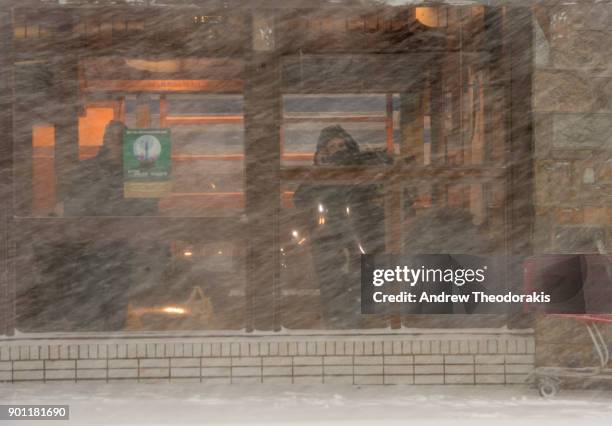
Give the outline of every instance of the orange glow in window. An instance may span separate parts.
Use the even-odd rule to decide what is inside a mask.
[[[33,156],[32,167],[32,207],[34,215],[46,215],[53,211],[56,200],[56,181],[54,163],[55,127],[49,124],[39,124],[32,127],[32,133]]]
[[[85,117],[79,117],[79,159],[89,158],[97,154],[98,147],[102,145],[105,127],[114,117],[114,112],[113,108],[105,107],[87,107]]]

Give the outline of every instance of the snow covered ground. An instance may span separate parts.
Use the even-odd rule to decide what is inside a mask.
[[[57,421],[51,424],[106,424],[110,425],[125,424],[143,425],[164,424],[241,425],[386,425],[391,426],[415,424],[456,425],[559,425],[563,424],[612,425],[612,391],[563,391],[554,399],[546,400],[539,397],[535,389],[521,386],[506,387],[488,386],[310,386],[237,385],[213,386],[196,383],[112,383],[93,383],[19,384],[0,386],[0,404],[70,404],[70,422]],[[43,422],[18,421],[11,424],[40,426]]]

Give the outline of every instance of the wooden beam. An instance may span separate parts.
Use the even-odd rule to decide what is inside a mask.
[[[241,80],[85,80],[81,82],[81,90],[84,92],[116,92],[129,93],[146,92],[169,93],[185,93],[196,92],[219,93],[240,93],[243,89],[245,83]]]
[[[280,197],[280,164],[281,160],[280,141],[281,109],[280,70],[280,59],[275,51],[266,50],[266,41],[259,40],[254,46],[247,68],[247,77],[244,102],[245,134],[246,213],[248,221],[247,282],[248,330],[276,330],[280,328],[279,295],[280,257],[279,232]],[[263,12],[254,12],[252,33],[255,41],[261,31],[274,37],[273,17]]]
[[[449,8],[449,24],[448,28],[449,34],[448,47],[448,51],[444,58],[443,77],[445,84],[445,88],[444,92],[450,94],[451,123],[450,130],[446,136],[447,146],[447,160],[450,164],[459,165],[465,164],[464,157],[462,117],[463,99],[463,93],[466,88],[467,79],[465,75],[465,71],[468,67],[464,64],[464,51],[465,47],[464,38],[465,27],[467,20],[464,15],[467,11],[462,7]]]
[[[286,166],[281,169],[280,176],[283,181],[333,182],[338,183],[342,182],[351,183],[356,185],[377,182],[395,181],[404,182],[408,181],[421,182],[430,182],[434,180],[442,182],[451,182],[478,183],[503,179],[507,168],[499,167],[467,166],[463,167],[437,166],[396,166],[391,167],[359,166],[322,167],[314,169],[310,166]]]
[[[481,67],[487,72],[487,78],[484,87],[484,134],[485,144],[484,161],[500,164],[504,164],[506,160],[505,153],[507,147],[510,104],[509,100],[510,92],[510,59],[505,50],[504,37],[504,20],[502,7],[485,7],[484,16],[484,26],[487,54],[487,59]]]
[[[532,253],[533,224],[534,220],[534,168],[533,160],[534,150],[532,104],[533,46],[533,25],[531,9],[527,7],[515,7],[507,6],[505,16],[505,40],[510,61],[510,122],[506,164],[508,163],[506,189],[506,232],[508,248],[508,272],[507,291],[522,292],[522,260]],[[522,316],[520,306],[510,312],[509,322],[511,326],[531,326],[529,317]]]
[[[421,86],[427,74],[422,71],[428,68],[437,56],[430,52],[390,53],[371,54],[355,53],[354,51],[350,54],[311,54],[283,56],[282,65],[282,92],[295,94],[302,93],[310,94],[321,93],[327,94],[368,93],[377,94],[399,92],[407,92],[413,85]]]
[[[386,93],[386,113],[385,120],[386,140],[386,144],[387,152],[392,155],[394,154],[394,133],[393,110],[393,93]]]
[[[3,136],[0,142],[0,185],[4,189],[0,206],[0,335],[13,336],[15,328],[16,308],[15,304],[16,296],[15,289],[16,289],[14,264],[15,246],[14,230],[12,225],[13,213],[13,118],[13,91],[14,87],[13,62],[13,34],[11,8],[0,9],[0,127]]]
[[[152,128],[151,111],[151,100],[149,96],[144,94],[139,94],[136,99],[136,128]]]
[[[95,217],[36,218],[16,218],[14,222],[16,235],[36,235],[36,241],[58,242],[71,241],[92,241],[97,240],[114,241],[118,240],[136,243],[152,239],[163,241],[178,240],[194,241],[223,240],[241,240],[246,233],[245,224],[241,222],[239,218],[183,217],[155,217],[151,216],[129,217]],[[151,234],[151,229],[156,229],[155,233]]]
[[[284,123],[303,123],[307,122],[328,123],[348,122],[357,123],[385,123],[387,127],[387,133],[389,130],[389,118],[385,115],[376,116],[364,115],[340,115],[336,116],[330,115],[332,116],[285,116],[283,119]],[[393,128],[391,122],[391,132]],[[392,136],[391,141],[392,143]]]
[[[424,129],[423,88],[416,87],[413,92],[400,94],[400,117],[401,135],[400,158],[414,159],[414,163],[421,166],[424,165]]]
[[[430,141],[431,163],[434,167],[446,164],[446,159],[447,152],[444,128],[444,99],[442,58],[439,57],[434,63],[430,70],[430,79],[431,137]],[[446,181],[438,176],[434,176],[431,185],[431,193],[432,203],[434,207],[440,207],[446,205],[447,197],[447,185]]]
[[[385,226],[385,253],[401,254],[403,243],[402,222],[403,218],[402,209],[402,194],[403,182],[399,179],[390,179],[384,185],[384,204],[385,214],[384,218]],[[388,316],[388,320],[391,328],[396,329],[401,328],[401,318],[398,313],[397,315]]]
[[[400,93],[400,130],[401,134],[400,151],[400,161],[408,160],[410,165],[423,167],[425,162],[424,139],[424,96],[425,84],[414,86],[411,92]],[[416,188],[415,181],[407,179],[403,184],[392,189],[393,198],[386,202],[385,206],[391,215],[394,224],[386,229],[387,233],[391,232],[398,235],[396,240],[388,241],[389,247],[394,249],[393,252],[401,253],[403,249],[403,198],[402,193],[405,188]],[[397,314],[389,316],[389,322],[392,328],[396,329],[401,327],[403,321],[401,315]],[[399,211],[395,214],[389,210],[391,205]]]
[[[168,120],[168,107],[167,98],[165,94],[160,96],[159,105],[159,124],[160,128],[165,128],[169,125]]]
[[[67,181],[72,170],[79,165],[79,110],[77,65],[76,60],[71,62],[71,55],[62,56],[54,65],[56,82],[57,97],[60,103],[54,111],[52,121],[55,125],[55,167],[58,184],[58,199],[63,200],[65,192],[71,183]]]

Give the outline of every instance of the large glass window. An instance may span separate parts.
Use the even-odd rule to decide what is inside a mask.
[[[25,332],[241,329],[246,325],[246,258],[244,225],[240,219],[244,212],[244,141],[243,98],[244,62],[235,58],[177,58],[160,60],[126,56],[96,57],[94,48],[84,60],[67,55],[56,62],[48,59],[16,66],[18,107],[16,117],[14,168],[17,177],[16,212],[22,232],[33,237],[17,240],[17,328]],[[132,182],[132,171],[140,178]]]
[[[377,316],[360,314],[360,255],[384,252],[412,254],[460,253],[496,257],[492,292],[505,288],[505,209],[504,178],[499,165],[504,164],[505,138],[502,87],[491,81],[488,66],[478,51],[478,39],[458,42],[456,51],[440,52],[425,60],[422,52],[389,53],[382,55],[353,55],[327,52],[323,55],[303,54],[283,58],[282,165],[282,212],[280,228],[282,325],[291,328],[360,328],[398,326],[401,320],[407,327],[428,324],[441,326],[503,323],[504,318],[442,318]],[[453,13],[428,25],[448,34],[460,28],[482,31],[482,11],[477,8],[460,20]],[[310,24],[304,32],[322,37],[328,29]],[[350,43],[348,36],[337,43]],[[483,306],[477,313],[489,313]],[[343,48],[331,45],[330,50]]]
[[[99,16],[88,9],[60,7],[51,20],[27,8],[15,10],[15,84],[13,154],[13,197],[16,240],[17,328],[26,331],[105,331],[242,329],[345,329],[449,325],[429,319],[359,314],[360,255],[372,253],[468,252],[506,255],[510,238],[519,239],[508,220],[509,186],[509,69],[496,50],[504,40],[503,29],[486,26],[483,7],[426,7],[335,8],[280,16],[275,20],[260,19],[247,12],[229,16],[226,10],[194,17],[192,9],[143,8],[143,13],[111,8]],[[504,289],[507,269],[502,264],[496,285]],[[490,19],[503,16],[492,7]]]

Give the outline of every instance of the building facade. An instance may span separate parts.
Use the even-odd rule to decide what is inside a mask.
[[[522,292],[525,260],[534,256],[605,252],[612,230],[612,52],[609,47],[612,6],[598,2],[491,2],[463,5],[300,2],[128,2],[121,4],[78,2],[7,2],[0,13],[2,32],[2,233],[0,380],[192,380],[215,383],[263,382],[385,384],[447,384],[522,383],[536,364],[589,363],[593,356],[587,336],[569,320],[526,314],[519,305],[467,315],[358,315],[351,303],[354,238],[362,251],[409,252],[422,234],[432,235],[431,250],[488,253],[499,257],[495,281],[499,289]],[[321,187],[353,188],[345,209],[354,226],[319,238],[299,194]],[[364,159],[341,167],[317,166],[322,131],[340,125],[358,144]],[[147,163],[157,148],[128,139],[126,130],[148,137],[168,131],[169,157],[158,171]],[[329,225],[328,204],[318,201],[317,225]],[[131,152],[141,152],[131,181],[126,159]],[[113,157],[113,125],[121,129],[119,157]],[[315,199],[338,199],[317,193]]]

